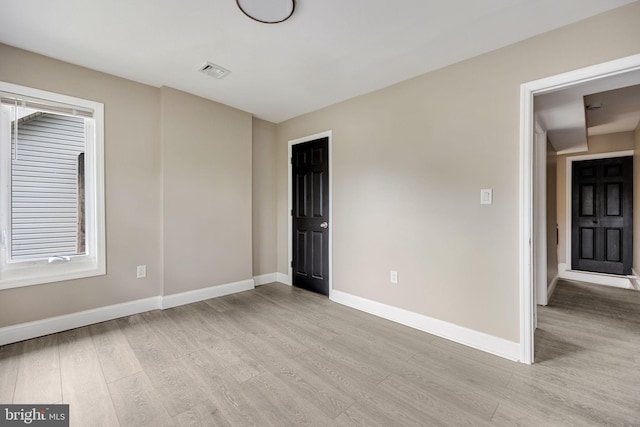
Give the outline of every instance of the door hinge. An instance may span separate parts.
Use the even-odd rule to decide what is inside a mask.
[[[293,259],[290,263],[290,265],[293,269]]]
[[[290,162],[293,166],[293,157],[290,158]]]
[[[293,209],[291,209],[290,214],[292,217],[293,215]]]

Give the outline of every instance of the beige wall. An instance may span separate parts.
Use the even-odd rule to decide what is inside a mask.
[[[252,126],[250,114],[168,88],[159,89],[94,71],[0,44],[0,80],[105,103],[105,146],[107,275],[98,277],[4,290],[0,291],[0,327],[127,302],[247,279],[251,279],[251,142]],[[147,264],[147,278],[136,280],[136,265]]]
[[[18,288],[0,291],[0,327],[160,295],[162,283],[161,257],[160,178],[160,162],[158,144],[159,94],[157,89],[34,54],[0,44],[0,80],[105,103],[105,145],[107,272],[105,276]],[[136,267],[140,264],[147,264],[147,279],[136,279]]]
[[[613,152],[630,150],[634,150],[633,132],[623,132],[613,134],[593,136],[588,137],[588,151],[558,156],[557,161],[557,213],[559,238],[558,251],[558,263],[567,263],[567,239],[566,235],[567,231],[567,209],[570,209],[570,205],[567,205],[567,158],[582,155]]]
[[[252,116],[248,113],[163,86],[160,90],[161,98],[161,137],[164,270],[164,294],[168,295],[252,278],[251,196],[252,174],[251,168]]]
[[[634,171],[634,222],[635,225],[633,246],[634,250],[633,271],[640,272],[640,123],[638,123],[634,133],[634,163],[633,167]]]
[[[253,276],[277,272],[277,253],[275,249],[277,244],[276,221],[276,142],[276,124],[255,118],[253,118],[253,144],[252,148],[253,180],[252,186],[253,214]]]
[[[547,141],[546,189],[546,211],[547,233],[547,287],[551,284],[558,274],[557,236],[556,232],[557,220],[557,175],[557,153],[549,141]]]
[[[333,285],[335,289],[517,342],[519,338],[519,90],[522,83],[617,58],[640,53],[640,2],[413,79],[282,123],[278,125],[278,271],[287,274],[287,141],[327,130],[333,130]],[[494,188],[494,205],[479,205],[480,188]],[[389,284],[390,269],[399,270],[399,284]]]
[[[276,126],[276,189],[261,195],[260,209],[269,210],[269,197],[276,197],[277,270],[287,274],[287,140],[333,129],[333,288],[514,341],[519,341],[518,234],[519,85],[529,81],[640,52],[640,1],[620,9],[288,121]],[[155,296],[251,278],[252,270],[252,224],[251,115],[168,88],[154,88],[1,45],[0,80],[103,102],[106,116],[107,276],[0,291],[0,327]],[[480,206],[479,189],[489,187],[494,189],[494,205]],[[257,272],[265,272],[274,261],[259,249]],[[254,231],[267,248],[269,220]],[[148,278],[135,280],[135,265],[147,264]],[[274,129],[258,124],[260,136],[255,141],[270,139]],[[389,269],[399,270],[399,284],[388,283]],[[266,173],[267,160],[255,169]]]

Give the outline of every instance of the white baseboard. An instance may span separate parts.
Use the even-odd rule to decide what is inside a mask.
[[[8,344],[63,331],[157,309],[165,309],[204,300],[249,290],[254,288],[254,280],[243,281],[196,290],[162,297],[158,296],[69,314],[0,328],[0,345]]]
[[[0,345],[8,344],[67,330],[89,325],[135,314],[161,308],[161,297],[152,297],[143,299],[60,316],[20,324],[6,327],[0,328]]]
[[[559,278],[560,277],[556,275],[549,285],[548,284],[547,293],[547,303],[548,303],[552,295],[556,289]]]
[[[272,273],[268,274],[264,274],[252,277],[256,286],[259,286],[270,283],[277,282],[277,273]]]
[[[567,270],[567,263],[560,263],[558,266],[558,274],[559,278],[563,279],[586,282],[589,283],[615,287],[627,289],[635,289],[632,283],[632,276],[622,276],[598,273],[592,273],[573,270]]]
[[[633,289],[636,290],[640,290],[640,276],[638,276],[638,274],[632,267],[632,277],[629,277],[630,283]]]
[[[450,323],[413,312],[349,294],[341,291],[333,290],[331,299],[336,302],[410,327],[489,353],[514,361],[520,361],[520,344]]]
[[[277,272],[279,273],[276,273],[277,277],[277,282],[291,286],[291,282],[289,276],[289,275],[281,273]]]
[[[209,299],[254,289],[255,286],[253,278],[248,280],[242,281],[199,289],[182,293],[162,297],[162,309],[165,309]]]

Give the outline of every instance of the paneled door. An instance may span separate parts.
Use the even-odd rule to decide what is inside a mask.
[[[573,162],[572,173],[572,269],[593,272],[626,275],[631,274],[633,250],[633,157],[623,157]]]
[[[292,145],[292,217],[293,255],[292,266],[293,274],[292,285],[325,295],[329,295],[329,284],[328,280],[329,270],[329,176],[328,153],[328,138],[324,137],[313,141]]]

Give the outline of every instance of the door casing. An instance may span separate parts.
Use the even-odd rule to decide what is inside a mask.
[[[291,162],[292,154],[292,148],[294,145],[307,142],[326,137],[328,138],[329,185],[329,226],[328,230],[329,236],[329,273],[328,277],[329,289],[329,298],[332,299],[333,293],[333,223],[333,209],[332,186],[333,167],[332,166],[332,130],[323,132],[288,141],[287,163],[288,167],[287,177],[288,187],[288,191],[287,202],[288,200],[287,213],[288,222],[287,233],[288,257],[287,255],[288,271],[287,284],[292,285],[293,271],[291,265],[293,258],[293,223],[291,213],[293,206],[293,197],[292,166]]]
[[[625,73],[640,70],[640,54],[626,57],[552,76],[521,84],[520,89],[520,132],[519,195],[520,224],[519,228],[520,254],[519,258],[520,310],[520,363],[530,364],[534,363],[534,339],[536,304],[534,293],[534,284],[533,272],[537,256],[534,255],[533,240],[537,238],[534,232],[534,220],[535,216],[533,200],[535,171],[533,161],[534,133],[534,96],[563,89],[590,81]]]

